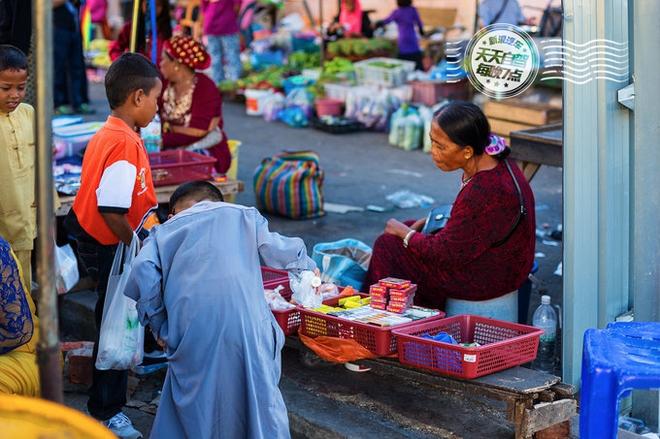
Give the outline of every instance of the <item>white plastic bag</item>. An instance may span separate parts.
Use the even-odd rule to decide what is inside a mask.
[[[264,295],[266,300],[269,305],[271,310],[276,311],[284,311],[295,308],[295,306],[287,301],[281,296],[281,292],[284,288],[281,284],[273,290],[269,289],[264,289]]]
[[[290,287],[293,293],[293,298],[297,303],[306,308],[314,309],[321,306],[323,299],[323,295],[319,288],[321,285],[321,279],[311,271],[306,270],[297,275],[291,272],[289,273]]]
[[[119,370],[126,370],[142,362],[143,354],[144,327],[140,324],[136,307],[136,302],[123,294],[131,270],[131,266],[139,250],[139,239],[135,234],[128,249],[122,242],[118,247],[111,270],[104,305],[97,359],[95,364],[97,369],[102,370],[114,369]]]
[[[62,247],[55,246],[56,287],[57,293],[61,295],[66,293],[78,283],[79,279],[79,275],[77,259],[70,245],[68,244]]]

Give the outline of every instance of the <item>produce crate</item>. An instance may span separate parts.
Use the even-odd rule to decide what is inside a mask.
[[[293,335],[298,333],[301,323],[301,313],[299,308],[296,308],[288,310],[283,311],[271,310],[278,324],[281,328],[285,335]]]
[[[300,309],[302,320],[299,332],[309,337],[326,336],[355,340],[361,345],[375,354],[382,356],[389,355],[397,351],[397,341],[393,333],[393,328],[403,328],[416,323],[431,321],[445,317],[443,312],[436,316],[392,327],[381,327],[359,322],[356,322],[302,308]],[[336,297],[322,302],[330,306],[337,306],[340,298]],[[365,294],[359,295],[363,297],[369,297]]]
[[[393,331],[398,340],[398,360],[403,364],[426,369],[460,378],[472,379],[532,361],[536,358],[539,338],[543,331],[535,327],[506,322],[472,315],[459,315],[440,320],[411,324]],[[440,332],[447,332],[459,343],[478,343],[482,345],[478,347],[463,347],[420,337],[424,334],[435,335]]]
[[[416,81],[412,83],[413,93],[413,102],[423,104],[432,107],[444,99],[457,100],[466,100],[469,94],[468,81],[465,79],[457,82],[431,81]]]
[[[415,63],[413,62],[390,58],[372,58],[367,60],[354,63],[357,79],[360,84],[370,84],[388,87],[395,87],[403,84],[407,82],[408,74],[415,70]],[[392,67],[387,67],[377,64],[386,64]]]
[[[211,178],[214,170],[215,158],[185,150],[172,150],[148,154],[151,167],[153,181],[155,186],[173,185],[195,180],[207,180]]]

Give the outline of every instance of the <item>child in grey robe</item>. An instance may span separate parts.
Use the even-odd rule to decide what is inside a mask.
[[[269,231],[267,221],[256,209],[220,202],[222,195],[212,184],[194,181],[177,189],[170,201],[172,215],[166,223],[154,229],[134,262],[125,294],[135,300],[142,325],[148,325],[167,353],[169,365],[151,437],[160,439],[207,438],[290,438],[286,408],[278,386],[281,372],[281,351],[285,339],[264,298],[260,257],[267,266],[294,271],[317,269],[301,239],[285,237]]]

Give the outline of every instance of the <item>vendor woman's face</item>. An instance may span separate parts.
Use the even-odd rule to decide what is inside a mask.
[[[175,74],[177,66],[177,62],[173,60],[167,52],[167,51],[163,50],[159,67],[162,74],[165,79],[171,80]]]
[[[472,154],[471,147],[469,146],[462,148],[451,140],[438,124],[433,122],[430,135],[432,143],[431,155],[436,166],[445,172],[449,172],[464,168],[467,163],[469,158]]]

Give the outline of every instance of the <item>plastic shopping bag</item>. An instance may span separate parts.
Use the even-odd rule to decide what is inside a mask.
[[[297,274],[293,272],[289,272],[290,287],[293,293],[293,300],[297,303],[306,308],[313,309],[320,307],[322,305],[323,297],[322,293],[319,288],[321,285],[321,279],[316,276],[312,271],[305,270]]]
[[[139,250],[139,238],[134,235],[131,245],[127,247],[122,243],[119,244],[112,266],[108,283],[102,318],[96,368],[100,370],[114,369],[119,370],[126,370],[142,362],[143,354],[144,328],[139,321],[136,306],[136,302],[123,294],[131,269],[131,265]]]
[[[62,247],[55,246],[55,257],[56,279],[56,289],[58,294],[64,294],[67,292],[77,284],[79,280],[79,275],[77,259],[70,245],[68,244]]]
[[[372,249],[366,244],[358,240],[352,239],[344,239],[338,241],[326,243],[318,243],[313,248],[312,258],[322,273],[322,280],[325,282],[331,282],[337,285],[344,286],[351,286],[360,291],[364,282],[372,253]]]

